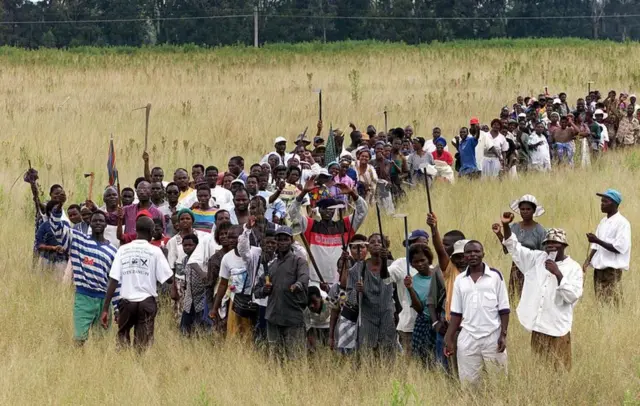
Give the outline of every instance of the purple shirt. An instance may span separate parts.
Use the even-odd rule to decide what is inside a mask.
[[[124,216],[123,223],[124,229],[124,233],[136,233],[136,225],[137,215],[139,210],[139,204],[132,204],[127,206],[123,207]],[[149,211],[154,219],[157,218],[162,220],[163,228],[165,228],[164,215],[158,209],[155,205],[151,204],[151,205],[147,211]],[[115,211],[111,213],[107,213],[107,224],[113,225],[117,225],[117,215]]]

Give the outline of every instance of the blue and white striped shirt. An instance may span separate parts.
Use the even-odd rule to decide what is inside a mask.
[[[67,222],[62,220],[61,212],[53,210],[49,218],[52,230],[57,241],[63,246],[70,257],[73,271],[74,284],[78,293],[97,298],[105,298],[109,278],[109,274],[117,248],[109,242],[101,243],[80,231],[72,229]],[[112,301],[115,310],[119,295],[119,287]]]

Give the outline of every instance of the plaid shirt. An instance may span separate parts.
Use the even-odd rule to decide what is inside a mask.
[[[187,264],[189,258],[188,256],[183,259],[183,266],[186,285],[183,298],[183,311],[187,313],[191,311],[192,303],[194,308],[195,312],[200,312],[204,310],[205,304],[205,291],[207,284],[206,280],[203,280],[191,266]]]

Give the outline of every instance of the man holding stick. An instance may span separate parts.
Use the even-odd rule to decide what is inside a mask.
[[[310,217],[303,216],[301,212],[301,204],[305,197],[315,186],[315,177],[311,177],[305,184],[299,195],[294,199],[289,208],[289,215],[293,222],[301,225],[302,232],[309,244],[310,253],[316,260],[324,281],[330,285],[338,282],[338,274],[337,263],[342,254],[344,245],[348,242],[363,222],[368,212],[368,207],[365,201],[356,192],[341,184],[336,185],[344,195],[349,195],[355,202],[355,211],[351,220],[348,216],[336,221],[332,221],[336,210],[331,207],[341,204],[337,200],[330,198],[319,200],[317,206],[322,220],[316,221]],[[311,275],[310,284],[318,286],[321,282],[317,276]]]
[[[73,316],[74,324],[74,339],[81,346],[87,339],[90,328],[99,322],[101,316],[100,312],[104,309],[108,310],[111,303],[111,296],[107,299],[105,295],[109,278],[108,276],[117,250],[104,236],[106,221],[105,214],[97,210],[91,201],[86,203],[93,212],[91,218],[91,235],[87,235],[79,231],[71,229],[68,222],[62,219],[62,203],[60,202],[53,208],[48,219],[55,237],[58,242],[71,259],[75,292]],[[113,298],[114,309],[116,309],[117,298]],[[108,316],[104,321],[103,325],[108,326]],[[116,286],[112,292],[112,297],[115,290]]]

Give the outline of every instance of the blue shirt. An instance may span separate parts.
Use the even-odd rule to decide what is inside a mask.
[[[478,144],[478,139],[470,135],[463,140],[462,139],[459,146],[460,160],[460,174],[466,174],[471,173],[477,171],[477,165],[476,158],[475,149]]]
[[[36,235],[36,250],[40,245],[57,246],[61,245],[56,238],[49,222],[44,222],[39,225]],[[65,253],[59,253],[52,251],[38,251],[40,257],[48,260],[52,263],[59,263],[68,261],[68,255]]]
[[[424,276],[419,274],[413,275],[413,287],[423,307],[423,314],[429,315],[427,304],[429,303],[428,298],[430,292],[431,284],[431,276]]]

